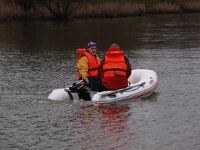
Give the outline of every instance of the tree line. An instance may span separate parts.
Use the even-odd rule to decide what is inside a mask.
[[[78,9],[78,6],[90,3],[101,3],[115,2],[122,3],[126,2],[143,3],[145,6],[145,8],[147,11],[152,9],[153,8],[155,4],[162,3],[168,3],[170,4],[183,2],[187,1],[191,1],[191,0],[1,0],[7,5],[16,4],[14,5],[20,6],[21,10],[26,13],[27,12],[29,12],[33,10],[37,10],[37,9],[42,7],[43,8],[52,14],[56,19],[61,20],[65,20],[69,19],[72,13],[77,9]],[[78,5],[75,5],[72,4],[77,4],[78,2]],[[196,1],[197,0],[193,0],[192,1]],[[73,7],[70,6],[74,5]]]

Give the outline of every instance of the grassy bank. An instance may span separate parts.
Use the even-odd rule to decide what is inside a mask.
[[[200,1],[196,0],[181,0],[183,1],[177,0],[176,1],[170,0],[159,0],[155,1],[147,0],[138,0],[132,1],[125,1],[91,1],[79,3],[78,2],[70,4],[68,10],[66,11],[70,12],[63,15],[69,15],[65,18],[69,19],[78,18],[90,18],[105,17],[103,18],[110,17],[118,17],[133,16],[151,14],[175,13],[192,12],[200,12]],[[30,20],[39,19],[55,19],[56,15],[46,7],[37,3],[34,3],[34,6],[30,7],[30,9],[25,11],[19,4],[15,3],[7,3],[4,1],[0,1],[0,20],[13,20],[26,19]]]

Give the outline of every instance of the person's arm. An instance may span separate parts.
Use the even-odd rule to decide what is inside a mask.
[[[87,80],[86,78],[88,77],[88,60],[86,56],[83,56],[77,63],[77,67],[81,75],[84,80],[86,79]]]
[[[124,57],[127,65],[127,76],[126,76],[128,79],[131,74],[132,69],[129,61],[127,57]]]
[[[104,60],[106,59],[103,59],[99,66],[99,78],[102,79],[103,77],[103,70]]]

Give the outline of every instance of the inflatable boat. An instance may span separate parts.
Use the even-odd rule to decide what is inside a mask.
[[[82,80],[77,83],[76,83],[71,87],[60,89],[53,90],[48,97],[48,100],[61,100],[59,101],[68,100],[80,100],[78,99],[90,100],[95,104],[100,104],[111,103],[126,100],[130,100],[141,97],[145,97],[151,95],[156,89],[158,85],[158,78],[156,72],[152,70],[142,69],[135,69],[137,70],[132,70],[131,75],[128,80],[129,81],[129,85],[128,87],[117,90],[106,91],[100,92],[91,91],[85,88],[85,87]],[[90,95],[88,96],[90,97],[86,96],[87,98],[88,99],[81,98],[80,93],[80,92],[83,92],[82,95]]]

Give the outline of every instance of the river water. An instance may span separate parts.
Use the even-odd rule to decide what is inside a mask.
[[[9,22],[0,24],[0,127],[0,149],[5,150],[92,150],[178,150],[200,150],[200,89],[200,14],[179,14],[136,17],[130,18],[74,20],[67,23],[43,22]],[[76,75],[75,60],[76,56],[75,49],[84,47],[88,41],[92,39],[98,43],[98,52],[101,59],[106,50],[112,42],[116,42],[120,44],[128,57],[133,69],[151,69],[157,72],[159,79],[159,85],[157,91],[152,96],[99,107],[95,106],[88,102],[77,101],[51,102],[47,100],[48,95],[53,89],[67,87],[76,81]]]

